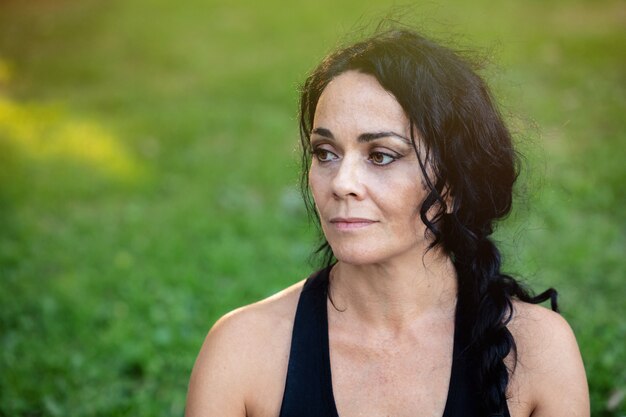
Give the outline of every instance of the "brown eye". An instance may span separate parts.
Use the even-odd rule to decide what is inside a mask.
[[[376,165],[387,165],[396,160],[397,158],[394,157],[385,153],[379,152],[374,152],[370,154],[370,161]]]
[[[325,149],[321,148],[313,149],[313,153],[316,158],[321,162],[328,162],[333,160],[337,158],[337,156],[333,153]]]

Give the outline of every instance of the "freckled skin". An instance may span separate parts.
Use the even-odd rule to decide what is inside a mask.
[[[309,175],[309,182],[325,235],[336,257],[343,262],[354,264],[377,263],[409,252],[418,257],[422,256],[428,243],[424,238],[425,227],[419,216],[419,207],[426,193],[422,183],[422,175],[417,158],[411,145],[394,136],[386,137],[367,142],[358,142],[360,134],[378,132],[395,132],[407,138],[411,137],[408,117],[393,95],[382,88],[374,77],[354,71],[348,71],[333,79],[322,93],[315,112],[313,130],[324,128],[332,133],[333,141],[313,133],[311,137],[312,146],[332,153],[332,160],[324,153],[325,162],[313,157]],[[341,231],[329,222],[335,216],[366,218],[377,222],[365,228],[349,232]],[[376,165],[381,158],[371,152],[389,153],[400,158],[384,165]]]

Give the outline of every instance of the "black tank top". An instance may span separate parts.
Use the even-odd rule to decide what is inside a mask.
[[[329,350],[327,304],[328,279],[331,266],[310,276],[305,283],[299,299],[294,323],[285,389],[281,408],[280,417],[339,417],[333,395]],[[466,357],[463,347],[461,332],[457,330],[461,326],[455,325],[452,368],[448,394],[443,417],[485,417],[480,415],[478,397],[475,393],[476,384],[471,377],[477,373],[471,371],[470,362]],[[506,407],[503,414],[492,416],[510,417],[509,411]]]

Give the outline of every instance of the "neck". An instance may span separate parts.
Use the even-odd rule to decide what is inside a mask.
[[[456,303],[457,287],[456,273],[451,258],[433,249],[422,256],[394,260],[383,264],[352,265],[340,261],[332,268],[329,292],[338,311],[342,311],[346,319],[356,320],[373,328],[395,332],[409,328],[421,318],[436,316],[453,317]]]

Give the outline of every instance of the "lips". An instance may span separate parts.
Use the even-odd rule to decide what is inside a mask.
[[[337,229],[342,230],[352,230],[364,228],[376,223],[376,221],[364,218],[353,218],[355,217],[347,218],[335,217],[330,220],[330,223],[334,225]]]

